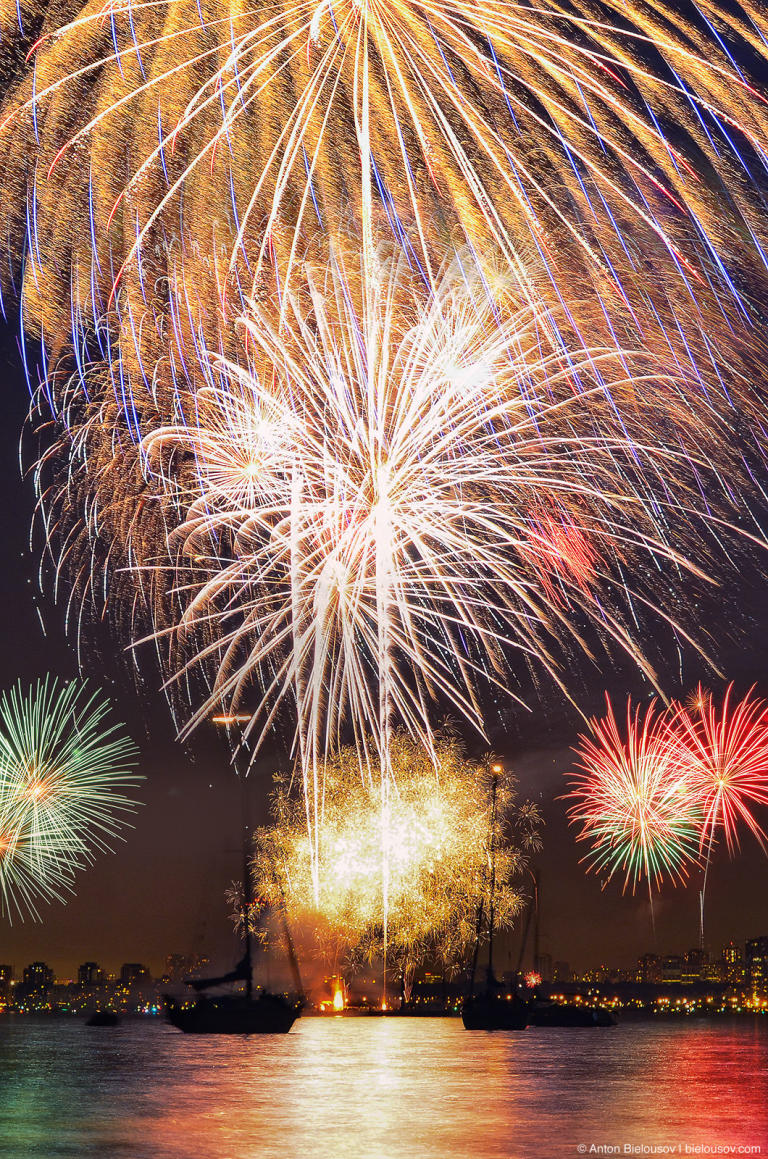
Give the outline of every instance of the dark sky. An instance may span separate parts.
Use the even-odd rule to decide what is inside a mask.
[[[138,691],[128,676],[118,640],[88,654],[87,673],[112,693],[142,750],[141,769],[147,779],[139,793],[144,803],[124,844],[80,876],[77,895],[66,904],[43,907],[43,923],[0,923],[0,960],[21,968],[32,959],[46,958],[64,977],[89,958],[113,970],[126,960],[145,962],[158,971],[167,953],[203,951],[223,961],[235,951],[223,893],[240,871],[240,790],[221,741],[213,735],[199,734],[189,750],[175,742],[170,718],[150,670],[146,687]],[[652,946],[647,896],[623,896],[616,881],[603,890],[597,877],[586,877],[560,801],[571,743],[579,729],[579,717],[546,689],[529,714],[518,712],[493,733],[494,744],[516,769],[524,791],[541,802],[547,821],[539,863],[542,883],[541,949],[581,967],[606,962],[628,965]],[[76,658],[63,633],[63,611],[37,589],[36,558],[27,547],[35,497],[30,480],[22,481],[18,463],[18,441],[28,400],[12,325],[3,331],[0,352],[1,439],[0,480],[4,511],[0,581],[0,680],[5,688],[18,678],[30,680],[48,671],[67,676],[76,674]],[[764,662],[767,615],[762,581],[753,570],[752,577],[735,571],[701,614],[712,630],[725,673],[744,688],[754,680],[768,693]],[[768,859],[750,841],[734,863],[719,853],[710,874],[707,939],[713,947],[768,932]],[[656,904],[659,950],[669,952],[688,948],[698,942],[696,889],[666,889]],[[604,686],[620,700],[629,692],[648,693],[635,672],[606,664],[600,669],[570,673],[576,698],[586,712],[599,711]],[[688,657],[681,675],[674,647],[661,659],[665,686],[671,695],[691,686],[702,673],[700,663]],[[271,770],[280,760],[268,752],[250,780],[251,821],[263,822]],[[47,627],[44,635],[36,604]]]

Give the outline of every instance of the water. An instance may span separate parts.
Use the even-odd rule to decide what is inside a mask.
[[[287,1036],[242,1039],[186,1036],[159,1022],[127,1023],[114,1030],[88,1029],[81,1022],[0,1021],[0,1156],[4,1159],[383,1159],[544,1159],[583,1154],[625,1154],[624,1145],[677,1147],[758,1144],[768,1153],[768,1019],[624,1024],[612,1030],[528,1030],[515,1034],[468,1033],[453,1019],[303,1018]],[[589,1152],[592,1144],[616,1151]]]

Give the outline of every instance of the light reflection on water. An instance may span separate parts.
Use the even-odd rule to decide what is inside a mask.
[[[71,1159],[453,1159],[542,1159],[578,1155],[577,1144],[768,1144],[768,1021],[628,1023],[611,1030],[528,1030],[515,1034],[468,1033],[453,1019],[304,1018],[285,1036],[241,1039],[185,1036],[161,1023],[127,1023],[115,1030],[87,1029],[81,1022],[0,1021],[0,1156],[4,1159]]]

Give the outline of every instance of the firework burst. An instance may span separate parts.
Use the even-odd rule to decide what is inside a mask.
[[[253,236],[262,255],[313,216],[325,229],[338,229],[343,211],[338,191],[344,188],[369,231],[374,217],[389,215],[395,229],[415,234],[424,259],[430,260],[431,209],[463,222],[473,244],[494,243],[512,258],[531,234],[548,247],[553,232],[604,266],[598,223],[634,223],[679,263],[686,261],[677,235],[694,232],[716,254],[727,230],[697,169],[706,163],[728,177],[732,218],[757,238],[760,214],[748,197],[750,151],[759,165],[767,121],[765,104],[708,20],[685,17],[673,6],[618,3],[526,6],[504,0],[428,4],[415,0],[394,4],[348,0],[303,0],[286,11],[262,1],[236,12],[214,1],[203,9],[191,0],[113,0],[84,6],[59,25],[52,9],[28,55],[34,70],[10,103],[11,122],[27,117],[36,141],[36,189],[67,185],[72,164],[85,179],[76,183],[87,196],[88,236],[108,253],[110,233],[123,233],[128,258],[155,244],[166,206],[193,224],[206,192],[225,188],[232,213],[219,226],[220,242],[244,250]],[[728,5],[713,4],[711,13],[735,42],[761,54],[766,16],[756,4],[737,16]],[[10,36],[18,20],[16,5],[9,3],[3,24]],[[132,143],[127,168],[117,160],[125,141]]]
[[[286,909],[293,928],[311,935],[313,951],[322,957],[328,970],[382,955],[383,947],[385,874],[388,899],[388,951],[403,973],[425,955],[442,961],[448,969],[460,965],[476,934],[478,904],[487,890],[490,841],[489,804],[490,757],[479,764],[468,760],[456,738],[437,736],[435,758],[402,732],[393,737],[391,757],[397,787],[384,812],[378,788],[361,782],[357,750],[344,748],[331,758],[325,771],[326,795],[321,837],[321,891],[315,897],[311,846],[306,829],[303,800],[281,781],[273,799],[274,825],[257,833],[254,867],[256,887],[266,905]],[[517,803],[513,778],[506,774],[498,783],[499,808],[494,836],[497,878],[495,909],[499,927],[511,926],[521,907],[519,879],[529,853],[538,848],[539,814],[533,805]],[[387,832],[388,856],[383,858],[382,833]]]
[[[43,335],[53,367],[62,353],[80,371],[94,360],[112,370],[114,393],[135,431],[194,361],[199,345],[217,348],[219,312],[234,319],[249,301],[301,274],[301,251],[313,235],[332,239],[348,227],[362,241],[368,260],[387,229],[433,284],[450,244],[497,252],[519,275],[529,250],[542,256],[551,308],[565,298],[578,340],[669,350],[705,407],[749,379],[758,340],[738,285],[763,286],[765,218],[757,175],[764,167],[768,106],[725,40],[742,47],[743,60],[764,54],[765,15],[759,6],[710,5],[706,13],[682,15],[673,4],[591,3],[522,5],[505,0],[435,4],[305,0],[285,10],[263,0],[236,11],[217,0],[112,0],[62,9],[40,2],[21,7],[21,19],[40,31],[5,105],[5,203],[9,244],[23,259],[23,324]],[[0,23],[11,47],[19,36],[17,5],[0,7]],[[167,356],[171,336],[181,337],[182,357]]]
[[[647,880],[650,895],[652,885],[659,887],[665,876],[684,882],[691,866],[697,863],[703,814],[700,800],[686,769],[680,764],[667,713],[659,713],[652,702],[643,714],[628,701],[625,732],[620,729],[610,702],[607,697],[607,715],[591,722],[591,735],[581,737],[577,753],[577,772],[572,775],[573,786],[566,798],[574,800],[567,812],[572,823],[582,826],[577,840],[590,842],[591,848],[586,857],[591,868],[610,879],[616,872],[624,871],[624,890],[631,883],[633,892],[641,879]]]
[[[121,586],[119,571],[140,581],[127,600],[139,612],[154,599],[148,568],[168,536],[176,554],[162,580],[178,597],[157,619],[206,631],[222,618],[186,596],[195,587],[228,603],[227,679],[248,666],[234,660],[259,582],[242,588],[243,613],[236,611],[236,584],[257,520],[235,528],[259,472],[237,479],[256,425],[277,425],[273,448],[259,444],[276,512],[302,502],[307,534],[291,519],[269,532],[276,548],[299,557],[316,538],[304,594],[289,580],[301,614],[288,680],[281,658],[269,677],[280,696],[291,687],[303,721],[324,714],[316,679],[335,646],[348,658],[338,678],[342,713],[354,686],[359,736],[382,733],[382,714],[351,644],[318,643],[343,591],[386,669],[394,643],[370,625],[372,540],[378,545],[377,592],[388,602],[383,526],[372,536],[377,437],[375,425],[425,421],[423,373],[417,359],[395,373],[402,386],[398,413],[375,382],[413,322],[443,360],[455,353],[464,369],[488,357],[511,364],[486,385],[477,373],[459,419],[457,378],[441,404],[430,384],[432,431],[440,415],[453,434],[439,452],[464,496],[488,489],[494,423],[501,428],[499,457],[527,407],[529,444],[543,412],[577,434],[560,444],[589,481],[562,485],[531,475],[525,517],[492,531],[481,565],[501,583],[502,595],[465,598],[473,567],[460,575],[462,610],[429,664],[429,683],[442,684],[445,654],[463,652],[461,679],[448,681],[448,699],[476,719],[475,669],[499,675],[498,652],[508,634],[530,652],[531,623],[565,635],[577,604],[631,650],[626,627],[598,601],[641,540],[649,552],[684,568],[670,521],[699,507],[702,474],[731,502],[740,479],[729,428],[752,414],[748,370],[756,342],[724,254],[746,273],[761,256],[759,199],[744,167],[760,163],[766,105],[704,21],[692,22],[669,9],[607,4],[600,8],[526,7],[495,0],[479,5],[301,3],[286,13],[261,3],[236,13],[193,2],[126,2],[73,7],[71,21],[34,4],[21,12],[45,16],[29,62],[7,102],[5,190],[11,244],[26,236],[22,319],[47,343],[40,411],[54,414],[57,435],[39,473],[47,537],[59,576],[72,584],[71,620],[79,621],[84,587],[100,601]],[[315,457],[321,416],[348,439],[358,422],[367,463],[323,480],[330,513],[319,530],[320,502],[300,496],[304,467],[292,471],[297,493],[286,499],[287,447]],[[493,281],[470,271],[471,294],[445,290],[445,257],[459,239],[472,255],[492,253],[514,289],[501,303]],[[377,245],[389,229],[411,270],[412,304],[383,290]],[[180,459],[228,456],[221,480],[157,464],[158,448],[176,439]],[[763,16],[720,14],[735,39],[758,49]],[[362,241],[368,286],[337,257],[344,230]],[[485,477],[460,478],[456,462],[484,430]],[[422,721],[426,699],[411,686],[384,713]],[[329,547],[354,505],[358,561]],[[427,639],[403,625],[402,655],[419,651],[424,674]],[[224,524],[229,559],[202,543],[215,524]],[[331,384],[326,414],[308,370],[315,363]],[[516,631],[507,632],[507,615],[466,612],[513,602]],[[453,553],[453,531],[435,514],[440,553]],[[496,566],[499,535],[514,557],[513,577]],[[440,578],[432,589],[447,608],[458,592]],[[234,318],[245,310],[248,349],[243,353]],[[337,483],[368,497],[362,504],[332,493]],[[0,14],[10,37],[19,14],[9,4]],[[351,407],[333,386],[337,367],[350,392]],[[394,340],[376,326],[399,311]],[[312,637],[309,591],[314,583],[319,617]],[[424,572],[405,577],[408,598],[422,583]],[[720,175],[727,199],[712,193],[712,173]],[[476,399],[481,385],[490,394],[484,418]],[[415,479],[416,439],[404,448]],[[642,511],[637,534],[625,504]],[[555,666],[538,640],[531,654]],[[306,252],[317,249],[309,286]],[[213,514],[201,515],[210,486]]]
[[[141,444],[148,466],[161,486],[170,533],[178,617],[154,633],[175,651],[175,680],[195,670],[212,672],[212,688],[190,718],[190,728],[217,708],[241,712],[255,683],[261,698],[245,736],[259,746],[284,702],[297,711],[296,745],[315,834],[321,807],[323,762],[350,725],[366,762],[385,769],[391,728],[401,724],[430,748],[433,707],[439,700],[483,730],[478,688],[490,682],[509,693],[508,658],[514,652],[564,686],[554,650],[564,638],[590,654],[585,624],[628,652],[653,677],[621,611],[622,602],[646,607],[651,597],[628,584],[629,562],[637,554],[703,580],[703,554],[695,565],[678,547],[697,527],[692,457],[679,451],[690,413],[673,411],[679,380],[642,352],[566,347],[553,313],[533,308],[512,276],[494,278],[465,255],[445,265],[436,294],[429,291],[401,257],[378,251],[375,277],[340,253],[329,271],[306,265],[304,291],[282,295],[279,316],[255,303],[244,323],[247,363],[212,358],[209,381],[190,401],[184,422],[156,429]],[[658,412],[680,420],[671,446],[650,435]],[[654,389],[641,399],[638,374],[628,376],[628,363],[643,368]],[[655,483],[663,479],[668,498],[659,504]]]
[[[0,697],[0,890],[4,912],[37,915],[37,900],[63,899],[62,892],[71,892],[75,872],[93,861],[97,853],[109,850],[109,843],[126,823],[123,815],[136,807],[122,792],[142,779],[132,771],[138,752],[118,724],[109,724],[110,704],[75,680],[62,685],[48,677],[26,691],[19,685]]]
[[[703,813],[701,847],[710,849],[720,832],[730,853],[739,846],[739,828],[743,823],[765,850],[765,833],[754,814],[754,805],[768,806],[768,703],[750,691],[744,698],[733,703],[733,684],[727,687],[721,705],[717,705],[713,697],[699,686],[695,695],[695,707],[679,708],[672,725],[679,750],[678,758],[689,772],[693,788],[700,800]]]

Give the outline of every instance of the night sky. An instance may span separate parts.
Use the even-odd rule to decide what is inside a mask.
[[[79,962],[92,959],[113,970],[124,961],[142,961],[158,973],[168,952],[203,952],[224,963],[236,953],[224,893],[240,870],[241,793],[221,738],[200,732],[189,747],[178,745],[155,669],[147,666],[145,687],[137,688],[121,641],[111,640],[94,628],[91,638],[100,642],[85,655],[86,674],[109,690],[142,751],[141,770],[147,779],[138,794],[144,802],[124,843],[79,877],[77,897],[42,909],[43,923],[0,924],[0,962],[11,962],[19,972],[30,960],[44,958],[63,976],[70,976]],[[622,896],[618,878],[602,890],[599,878],[585,875],[560,797],[569,760],[569,746],[580,729],[580,717],[550,687],[532,697],[530,713],[509,710],[492,732],[493,744],[517,772],[523,792],[539,801],[545,814],[544,849],[537,859],[541,877],[541,950],[578,968],[605,963],[627,966],[652,946],[648,895]],[[28,550],[35,497],[31,481],[20,476],[18,444],[28,400],[13,322],[0,335],[1,424],[0,485],[3,497],[3,566],[0,570],[0,679],[5,688],[19,678],[29,681],[49,671],[68,677],[77,673],[76,653],[64,633],[64,612],[37,583],[39,542]],[[722,670],[744,691],[753,681],[768,693],[764,656],[768,616],[758,555],[743,558],[698,613],[709,630]],[[768,933],[768,862],[752,839],[733,863],[720,851],[715,857],[708,884],[708,943],[717,952],[724,942]],[[567,681],[584,713],[599,712],[605,687],[620,703],[628,692],[648,696],[650,689],[633,670],[607,658],[597,666],[574,668]],[[685,889],[667,887],[655,901],[659,952],[681,951],[698,944],[697,890]],[[715,690],[721,685],[693,654],[680,658],[670,638],[653,639],[664,687],[671,696],[690,689],[702,675]],[[271,770],[285,764],[277,746],[262,759],[250,777],[250,815],[253,823],[265,822]],[[510,944],[499,964],[503,969],[517,961],[517,950]],[[482,741],[474,740],[473,751],[482,752]]]

